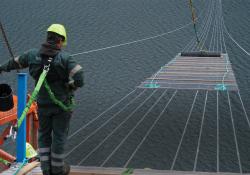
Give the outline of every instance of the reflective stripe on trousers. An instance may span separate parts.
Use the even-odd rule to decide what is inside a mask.
[[[50,165],[50,157],[51,151],[50,147],[42,147],[40,148],[39,149],[39,153],[40,157],[41,167],[43,170],[49,170],[50,168],[49,169]]]

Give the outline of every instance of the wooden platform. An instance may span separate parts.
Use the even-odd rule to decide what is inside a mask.
[[[219,90],[238,91],[238,86],[227,54],[222,54],[219,56],[200,57],[196,56],[181,56],[181,54],[178,54],[175,59],[174,59],[169,63],[161,68],[157,73],[148,78],[140,84],[139,88],[159,88],[182,89],[194,89],[215,90]]]
[[[127,169],[123,168],[109,168],[93,167],[73,166],[70,168],[72,169],[70,175],[122,175],[122,173]],[[183,175],[181,174],[188,175],[239,175],[239,173],[227,173],[219,172],[221,173],[213,172],[199,172],[179,171],[175,171],[161,170],[141,169],[135,169],[132,175]],[[42,175],[40,169],[41,168],[37,168],[27,175]]]

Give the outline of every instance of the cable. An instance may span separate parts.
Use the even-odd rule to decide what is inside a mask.
[[[179,153],[180,147],[181,149],[182,142],[186,132],[189,121],[191,117],[192,112],[196,101],[197,96],[199,92],[200,91],[196,91],[196,92],[191,108],[189,112],[189,113],[184,129],[182,133],[182,135],[179,143],[177,149],[176,153],[171,166],[170,170],[173,170],[175,165],[175,163],[177,159]]]
[[[234,135],[234,139],[237,153],[238,161],[239,168],[240,172],[241,175],[242,173],[242,168],[240,156],[238,143],[236,134],[234,121],[232,111],[231,102],[228,91],[227,92],[228,102],[230,111],[230,115],[233,129]]]
[[[96,117],[89,122],[83,126],[81,127],[69,136],[68,135],[68,140],[72,138],[73,137],[82,130],[84,129],[89,125],[95,121],[99,118],[104,114],[109,111],[114,107],[119,104],[119,103],[125,99],[130,95],[136,91],[136,89],[135,89],[129,93],[121,99],[115,103],[111,106]]]
[[[93,153],[100,147],[101,147],[103,143],[113,135],[120,127],[130,119],[133,115],[132,116],[131,114],[127,116],[115,129],[102,140],[102,142],[101,142],[90,152],[78,163],[78,165],[82,164],[85,160],[86,161],[89,156]],[[165,89],[165,92],[157,99],[160,99],[156,101],[158,101],[165,95],[166,91]]]
[[[240,94],[240,91],[238,91],[238,94],[242,107],[243,110],[248,124],[248,125],[250,129],[250,123],[248,115],[245,108],[244,104],[242,100],[242,98]]]
[[[117,116],[118,116],[119,112],[120,113],[127,107],[131,104],[143,94],[145,94],[143,93],[147,90],[144,89],[141,93],[132,100],[122,108],[109,119],[105,122],[103,124],[90,134],[83,140],[69,151],[66,155],[65,157],[67,157],[74,151],[83,143],[95,134],[107,124],[108,124],[109,120],[110,121]]]
[[[217,172],[221,171],[220,170],[220,168],[219,165],[220,165],[219,162],[220,164],[219,159],[219,154],[220,156],[219,150],[220,146],[219,148],[219,93],[217,90],[216,102],[217,100],[217,120],[216,118],[217,122]]]
[[[243,48],[231,35],[228,31],[228,30],[225,24],[224,23],[224,28],[227,34],[232,41],[245,53],[249,56],[250,56],[250,53]]]
[[[145,115],[144,113],[144,115],[134,127],[130,131],[120,143],[103,162],[102,161],[101,167],[103,167],[106,163],[113,155],[120,147],[131,134],[137,127],[145,118],[147,115],[157,103],[158,103],[159,99],[153,104],[155,105],[151,106],[149,110],[148,109]],[[156,91],[155,89],[153,93],[153,94],[150,95],[139,107],[135,109],[132,113],[133,114],[141,107],[143,106],[145,102],[149,100]]]
[[[150,134],[152,130],[155,126],[159,120],[165,112],[168,106],[172,100],[175,95],[175,93],[173,93],[171,98],[170,99],[167,103],[166,105],[158,116],[154,122],[148,130],[147,132],[141,141],[137,146],[136,148],[127,161],[123,167],[127,167],[128,166],[130,162],[133,158],[137,152],[141,147],[144,142],[147,138],[149,134]],[[167,91],[166,89],[163,95],[164,96]]]
[[[204,106],[202,118],[200,130],[198,141],[198,143],[195,159],[194,164],[193,171],[196,171],[197,164],[199,153],[200,146],[200,142],[202,134],[204,121],[206,109],[207,101],[208,91],[206,91],[206,94]]]
[[[164,36],[165,35],[173,33],[187,27],[188,26],[192,24],[192,22],[188,23],[184,25],[173,30],[169,31],[168,32],[153,36],[142,39],[137,40],[125,43],[114,45],[102,48],[91,50],[83,52],[76,53],[71,55],[72,56],[76,56],[84,54],[87,54],[99,51],[101,51],[109,49],[123,46],[132,44],[141,42],[153,39]]]

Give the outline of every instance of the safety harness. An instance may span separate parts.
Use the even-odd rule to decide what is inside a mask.
[[[69,104],[65,105],[62,101],[58,100],[52,91],[46,79],[46,77],[50,69],[50,65],[52,61],[52,57],[48,59],[48,64],[44,65],[44,67],[42,72],[40,75],[34,90],[31,95],[27,104],[19,120],[18,121],[17,127],[18,129],[21,125],[31,106],[34,101],[35,101],[40,90],[42,85],[44,84],[44,86],[49,96],[53,103],[57,105],[62,109],[65,111],[71,111],[75,105],[73,98],[72,96],[70,99],[70,100]]]
[[[62,101],[58,100],[52,91],[46,79],[44,81],[44,86],[49,95],[50,99],[52,100],[54,104],[58,105],[58,106],[65,111],[70,111],[74,108],[75,104],[73,97],[73,96],[70,97],[70,101],[68,105],[65,105]]]

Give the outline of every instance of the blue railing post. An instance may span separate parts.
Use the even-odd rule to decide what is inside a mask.
[[[18,88],[17,92],[18,96],[18,107],[17,109],[18,119],[20,118],[23,111],[26,105],[27,91],[27,73],[18,73]],[[20,127],[18,128],[17,139],[16,151],[17,157],[17,162],[23,162],[23,161],[26,157],[26,118],[25,118],[22,123]]]

